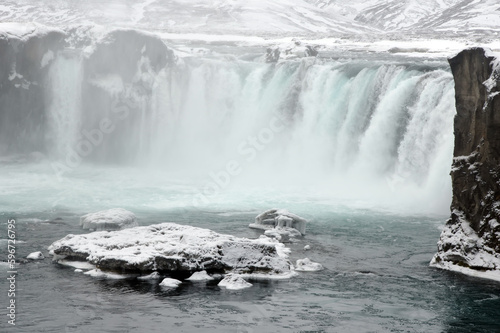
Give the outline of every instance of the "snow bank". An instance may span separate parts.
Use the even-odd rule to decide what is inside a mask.
[[[94,230],[100,231],[103,230],[120,230],[125,228],[129,228],[138,226],[135,214],[131,212],[121,208],[112,208],[114,209],[105,210],[93,213],[86,214],[80,218],[80,224],[83,229]]]
[[[85,261],[107,271],[130,273],[149,273],[155,271],[162,273],[191,273],[205,270],[210,273],[232,273],[261,274],[270,276],[289,273],[291,264],[287,258],[287,251],[282,244],[267,237],[263,237],[253,240],[216,233],[210,230],[170,223],[161,224],[116,231],[104,231],[81,235],[68,235],[62,239],[55,242],[48,248],[56,261],[67,259]]]

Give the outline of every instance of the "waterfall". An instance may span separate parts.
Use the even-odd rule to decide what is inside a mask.
[[[264,62],[190,57],[158,67],[142,54],[128,69],[129,73],[122,76],[119,70],[107,73],[93,72],[78,57],[59,54],[50,66],[49,104],[46,109],[49,125],[45,134],[47,149],[63,162],[68,150],[80,155],[82,163],[132,165],[158,169],[179,177],[217,182],[218,175],[231,173],[231,186],[249,187],[258,186],[287,189],[292,185],[343,198],[367,199],[375,197],[409,205],[419,204],[430,211],[447,209],[451,195],[449,174],[453,145],[453,118],[455,113],[452,76],[443,64],[416,65],[409,62],[400,63],[332,60],[307,58],[270,64]],[[83,157],[78,151],[78,145],[90,151]],[[101,130],[103,120],[108,131]]]

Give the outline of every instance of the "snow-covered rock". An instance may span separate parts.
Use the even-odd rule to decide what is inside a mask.
[[[246,281],[240,276],[236,274],[227,274],[224,279],[219,282],[218,286],[221,287],[232,290],[238,290],[248,288],[252,286],[252,284]]]
[[[301,259],[297,260],[295,270],[297,271],[301,271],[305,272],[308,271],[310,272],[315,271],[319,271],[323,269],[323,267],[321,264],[313,262],[310,259],[306,258],[305,259]]]
[[[303,218],[297,215],[291,213],[284,209],[270,209],[258,215],[255,219],[255,223],[250,224],[249,227],[255,229],[268,230],[273,229],[277,227],[286,228],[284,230],[291,232],[287,228],[291,228],[295,229],[299,231],[301,235],[306,235],[306,227],[307,221]],[[280,233],[279,229],[277,229],[276,233]]]
[[[29,254],[27,257],[27,259],[36,260],[43,260],[45,258],[43,254],[41,253],[43,252],[37,251],[39,252],[34,252]]]
[[[302,42],[296,39],[292,39],[291,41],[285,42],[279,45],[272,47],[266,49],[265,61],[269,63],[275,63],[280,60],[284,60],[296,58],[309,57],[314,57],[318,55],[318,47],[302,43]]]
[[[273,275],[289,273],[291,264],[287,258],[285,246],[267,237],[263,237],[253,240],[216,233],[210,230],[170,223],[161,224],[116,231],[103,231],[80,235],[69,235],[53,243],[49,249],[55,260],[63,260],[68,257],[74,260],[86,261],[104,270],[125,273],[147,273],[155,271],[162,273],[179,273],[183,274],[206,270],[210,273],[227,273],[231,272],[251,274],[255,273]]]
[[[214,279],[205,271],[200,271],[194,273],[188,278],[185,280],[194,281],[209,281]]]
[[[304,248],[305,252],[306,251],[311,249],[311,246],[309,245],[305,245]]]
[[[80,218],[80,224],[83,229],[94,230],[98,231],[105,230],[120,230],[125,228],[129,228],[138,226],[135,214],[131,212],[121,208],[112,208],[114,209],[105,210],[93,213],[86,214]]]
[[[163,281],[159,284],[161,287],[168,288],[177,288],[181,283],[182,285],[182,281],[175,279],[170,278],[166,278],[162,280]]]

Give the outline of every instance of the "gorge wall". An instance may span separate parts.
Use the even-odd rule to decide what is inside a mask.
[[[499,61],[494,54],[481,48],[474,48],[463,51],[449,60],[455,83],[455,94],[457,114],[454,121],[455,141],[454,156],[451,174],[452,179],[453,195],[451,207],[452,213],[441,235],[438,245],[438,252],[431,261],[431,265],[438,267],[462,272],[468,274],[496,279],[500,280],[500,93],[498,85],[500,78]]]

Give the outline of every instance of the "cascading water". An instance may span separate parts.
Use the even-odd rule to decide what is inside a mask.
[[[267,187],[291,190],[300,188],[338,198],[361,199],[380,198],[397,205],[407,204],[428,211],[446,211],[451,193],[448,176],[452,150],[452,123],[454,111],[452,74],[438,67],[417,67],[407,64],[368,63],[305,59],[274,64],[255,62],[189,58],[155,72],[144,56],[139,60],[129,81],[117,74],[101,75],[81,74],[77,61],[59,57],[51,64],[53,102],[50,108],[50,144],[72,144],[77,155],[84,149],[83,162],[102,163],[129,163],[156,168],[176,176],[199,179],[198,191],[205,198],[238,186],[245,188]],[[90,155],[85,144],[94,129],[98,129],[104,117],[108,121],[113,133],[102,133],[102,140],[96,133]],[[106,101],[91,108],[80,105],[80,95]],[[79,83],[87,79],[85,92],[79,93]],[[229,162],[234,170],[234,175],[225,170]],[[223,184],[217,184],[217,174],[224,179]],[[72,140],[78,137],[82,140],[80,146]],[[59,156],[63,163],[68,154]],[[71,93],[62,93],[69,86]],[[61,82],[63,74],[68,82]],[[67,122],[61,127],[61,118]],[[88,136],[80,134],[84,129]]]

